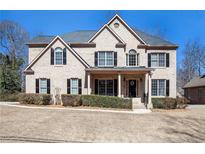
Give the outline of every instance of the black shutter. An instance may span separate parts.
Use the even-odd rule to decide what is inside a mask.
[[[67,94],[70,94],[70,79],[67,79]]]
[[[166,53],[166,67],[169,67],[169,61],[170,57],[169,59],[169,53]]]
[[[66,65],[66,48],[64,48],[63,51],[63,64]]]
[[[148,67],[151,67],[151,55],[152,54],[148,53]]]
[[[96,68],[98,65],[98,52],[95,52],[94,61]]]
[[[114,66],[117,66],[117,52],[114,52]]]
[[[50,79],[47,79],[47,94],[50,94]]]
[[[36,93],[39,93],[39,79],[36,79]]]
[[[55,49],[51,48],[51,65],[54,65],[54,50]]]
[[[114,79],[114,96],[117,96],[118,94],[118,80],[116,79]]]
[[[98,79],[95,79],[95,94],[98,94]]]
[[[78,94],[82,94],[82,80],[80,79],[78,79]]]
[[[166,80],[166,96],[169,96],[169,86],[170,88],[169,80]]]

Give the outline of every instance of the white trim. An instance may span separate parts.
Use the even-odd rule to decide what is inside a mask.
[[[121,20],[121,23],[122,21],[124,25],[125,24],[128,29],[134,33],[136,37],[140,39],[145,45],[149,45],[136,33],[133,29],[132,31],[132,27],[131,29],[128,24],[117,14],[106,24],[109,25],[114,18],[117,18]]]
[[[54,65],[63,65],[63,49],[60,47],[56,47],[54,50]],[[61,49],[61,51],[57,51],[57,52],[61,53],[60,52],[62,53],[62,64],[56,64],[56,53],[56,49]]]
[[[120,40],[120,42],[125,44],[125,43],[113,30],[106,24],[98,30],[95,34],[95,35],[91,37],[88,41],[88,43],[92,42],[97,35],[104,29],[106,28],[110,30],[113,34],[115,36]]]
[[[32,61],[25,69],[24,71],[28,70],[38,59],[45,51],[47,51],[50,46],[58,39],[73,53],[85,66],[89,68],[90,67],[76,52],[76,51],[71,48],[60,36],[56,36],[46,47],[46,48],[43,49]]]
[[[47,86],[48,86],[47,83],[47,79],[45,78],[39,78],[39,93],[42,94],[47,94],[48,89]],[[43,93],[41,90],[42,87],[41,83],[43,80],[46,81],[46,93]],[[43,88],[45,88],[44,86]]]
[[[151,97],[166,97],[166,79],[151,79]],[[159,95],[159,80],[163,80],[164,82],[164,95]],[[155,80],[157,81],[157,95],[152,95],[152,81]]]
[[[100,51],[96,52],[98,53],[98,67],[109,67],[114,67],[114,51]],[[100,52],[105,52],[105,65],[101,65],[101,66],[99,64],[99,58],[100,60],[99,55]],[[107,52],[112,52],[112,65],[107,65]]]
[[[151,64],[151,68],[167,68],[166,65],[166,53],[165,52],[161,53],[152,53],[154,52],[150,53],[151,57],[150,56],[151,60],[150,58]],[[164,54],[164,66],[159,66],[159,56],[160,54]],[[152,55],[155,54],[157,55],[157,66],[152,66]]]
[[[79,94],[79,79],[77,78],[71,78],[70,81],[70,94],[77,95]],[[73,85],[72,84],[72,80],[77,80],[77,94],[73,94],[72,91]],[[74,88],[75,88],[75,87],[74,86]]]

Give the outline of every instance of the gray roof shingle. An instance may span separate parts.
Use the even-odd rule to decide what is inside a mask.
[[[173,45],[177,45],[175,44],[174,44],[166,40],[161,38],[158,36],[152,35],[145,32],[139,30],[135,28],[132,28],[135,32],[136,33],[138,34],[141,39],[142,37],[142,41],[143,39],[147,44],[152,45],[158,45],[156,46],[161,45],[166,45],[164,46],[169,45],[167,46]]]
[[[185,88],[198,87],[205,86],[205,75],[204,75],[200,77],[196,77],[189,81],[184,87]]]
[[[82,30],[78,31],[71,32],[64,34],[60,35],[60,36],[65,42],[80,43],[86,42],[93,36],[94,36],[97,31],[95,30]],[[172,43],[161,38],[157,36],[151,35],[141,31],[135,28],[132,29],[148,44],[151,45],[159,45],[157,46],[164,45],[166,46],[167,45],[169,46],[176,45]],[[31,39],[27,44],[46,44],[50,43],[55,36],[48,36],[40,35]]]

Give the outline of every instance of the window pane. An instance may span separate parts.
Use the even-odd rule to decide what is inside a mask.
[[[47,92],[47,79],[41,79],[39,80],[40,82],[40,93],[42,93],[46,94]]]
[[[107,95],[112,96],[113,96],[113,87],[114,89],[113,84],[113,80],[107,80]]]
[[[99,95],[105,95],[106,93],[105,89],[106,87],[105,82],[107,81],[103,80],[99,80]]]
[[[163,53],[161,54],[159,54],[159,65],[160,67],[164,67],[165,65],[165,54]]]
[[[61,48],[57,48],[56,50],[55,48],[55,64],[59,65],[57,64],[63,64],[63,53]]]
[[[113,64],[113,53],[111,52],[106,52],[106,59],[107,57],[106,62],[107,67],[108,66],[112,66]]]
[[[129,66],[136,66],[136,55],[129,55]]]
[[[154,67],[158,67],[158,55],[156,54],[151,54],[151,66]]]
[[[99,52],[99,65],[101,66],[105,66],[105,52]]]
[[[154,80],[153,78],[152,83],[152,96],[157,96],[157,80]]]
[[[165,80],[159,80],[159,89],[158,87],[159,92],[159,96],[165,96]]]
[[[78,79],[71,79],[71,94],[78,94]]]
[[[113,52],[109,52],[111,51],[107,52],[99,52],[99,66],[113,66]]]

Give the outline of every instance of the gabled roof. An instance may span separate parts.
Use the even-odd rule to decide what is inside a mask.
[[[161,38],[158,36],[152,35],[139,30],[136,28],[132,28],[127,25],[118,15],[115,15],[112,19],[99,30],[80,30],[60,35],[61,38],[67,43],[84,43],[88,42],[104,28],[108,28],[118,39],[124,43],[122,38],[121,38],[108,26],[113,20],[118,19],[129,29],[131,33],[137,37],[141,42],[141,43],[145,45],[156,46],[175,46],[177,45]],[[56,36],[40,35],[31,39],[27,44],[49,44],[55,37]]]
[[[198,77],[196,77],[194,78],[187,83],[183,88],[189,88],[196,87],[200,87],[205,86],[205,75]]]
[[[43,49],[31,62],[26,68],[24,71],[25,72],[31,68],[38,60],[49,48],[55,41],[60,40],[65,46],[66,47],[76,56],[76,59],[77,57],[80,61],[81,62],[88,68],[90,67],[82,57],[76,52],[75,51],[75,50],[70,47],[60,36],[57,36],[46,46],[47,47]]]
[[[129,26],[120,16],[116,14],[107,24],[108,25],[109,25],[116,19],[117,19],[131,32],[141,43],[146,45],[146,42],[140,37],[139,36],[136,32],[135,34],[135,31],[131,28]]]
[[[135,32],[136,33],[137,33],[139,37],[141,37],[148,45],[152,45],[155,46],[153,45],[160,46],[158,45],[163,46],[169,46],[173,45],[173,46],[177,45],[166,40],[161,38],[158,36],[149,34],[145,32],[141,31],[136,28],[132,28]]]
[[[95,35],[93,35],[91,39],[88,40],[89,43],[93,41],[104,29],[107,29],[119,42],[125,44],[125,42],[111,29],[106,23],[102,28],[95,33]]]
[[[82,30],[78,31],[71,32],[64,34],[60,35],[61,38],[67,43],[73,42],[75,43],[79,43],[88,42],[88,40],[98,31],[94,30]],[[56,36],[41,35],[39,35],[33,38],[29,41],[28,40],[27,44],[47,44],[51,42],[55,37]]]

